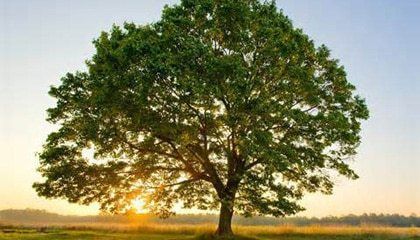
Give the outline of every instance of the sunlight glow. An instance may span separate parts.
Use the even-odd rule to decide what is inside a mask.
[[[144,200],[138,198],[134,200],[132,200],[131,204],[136,213],[141,214],[146,213],[148,212],[146,208],[145,209],[145,204]]]

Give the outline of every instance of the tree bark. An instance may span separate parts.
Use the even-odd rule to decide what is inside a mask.
[[[232,200],[228,200],[230,201],[222,201],[220,210],[218,227],[216,233],[216,235],[221,236],[226,236],[233,235],[233,233],[231,225],[233,214],[233,204]]]

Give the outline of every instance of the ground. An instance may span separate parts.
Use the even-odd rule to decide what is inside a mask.
[[[68,239],[87,240],[166,240],[185,240],[189,239],[206,240],[215,239],[208,235],[176,233],[150,233],[118,232],[99,230],[66,230],[54,229],[50,230],[40,229],[0,229],[0,240],[64,240]],[[369,240],[402,240],[406,239],[415,240],[420,240],[420,236],[416,233],[412,234],[388,234],[380,233],[376,234],[368,233],[355,234],[343,233],[336,234],[332,233],[325,234],[309,233],[311,234],[291,233],[287,233],[285,234],[279,234],[271,235],[259,234],[252,237],[238,237],[233,239],[245,239],[272,240],[276,239],[287,240]]]

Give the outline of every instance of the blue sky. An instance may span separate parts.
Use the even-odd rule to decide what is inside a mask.
[[[371,111],[371,118],[363,124],[363,141],[353,165],[361,177],[356,182],[338,178],[334,196],[311,194],[301,202],[309,209],[302,215],[314,216],[337,215],[352,213],[376,212],[409,214],[414,213],[420,215],[420,29],[420,1],[362,0],[343,1],[329,0],[280,0],[276,2],[293,21],[296,27],[301,28],[319,44],[324,43],[332,50],[332,55],[340,60],[347,70],[349,80],[356,85],[359,93],[366,98]],[[0,0],[0,197],[0,208],[42,208],[66,214],[87,214],[96,213],[96,206],[82,207],[59,200],[47,200],[37,197],[31,186],[39,177],[35,170],[37,166],[35,152],[39,150],[46,136],[54,127],[45,122],[45,109],[55,103],[47,94],[49,86],[58,83],[61,76],[68,72],[84,69],[84,61],[93,54],[92,40],[102,31],[110,29],[111,25],[131,21],[140,24],[158,20],[163,5],[179,1],[93,1],[48,1]]]

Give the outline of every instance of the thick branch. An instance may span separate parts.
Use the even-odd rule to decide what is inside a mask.
[[[224,188],[224,185],[221,180],[219,175],[216,170],[213,164],[209,159],[207,155],[203,154],[203,152],[200,147],[201,146],[191,145],[191,144],[187,146],[187,148],[190,152],[202,165],[202,166],[211,179],[211,182],[214,186],[219,195],[220,194],[221,194]]]
[[[163,136],[159,136],[157,137],[163,140],[161,141],[164,141],[169,144],[178,157],[178,158],[185,166],[187,171],[193,176],[198,177],[196,176],[201,176],[201,179],[211,182],[211,177],[209,176],[204,172],[197,171],[191,163],[185,159],[174,143],[168,138]]]

